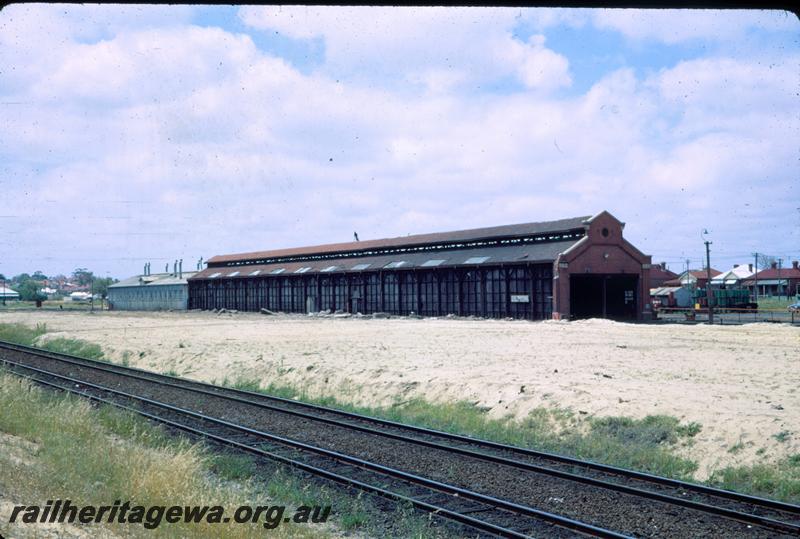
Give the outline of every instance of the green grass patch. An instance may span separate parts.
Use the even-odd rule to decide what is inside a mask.
[[[96,360],[105,360],[102,348],[97,344],[78,339],[62,338],[54,338],[46,341],[39,346],[39,348],[58,353],[66,354]]]
[[[800,454],[794,454],[775,464],[759,464],[743,466],[733,466],[714,472],[709,479],[709,483],[720,488],[776,499],[796,504],[800,504]]]
[[[49,351],[99,360],[104,360],[102,349],[98,344],[78,339],[58,338],[48,340],[37,346],[37,340],[48,332],[46,324],[38,324],[34,327],[21,324],[0,324],[0,340],[11,342],[27,346],[37,347]]]
[[[793,297],[788,299],[784,297],[760,297],[758,300],[758,305],[759,309],[769,309],[786,310],[789,305],[798,301]]]
[[[23,324],[15,323],[12,324],[4,323],[0,325],[0,340],[28,346],[33,346],[37,338],[47,332],[46,324],[37,324],[34,328]]]
[[[538,408],[520,422],[510,417],[497,419],[488,417],[487,410],[469,402],[431,403],[422,399],[411,399],[386,407],[364,407],[340,402],[330,396],[315,398],[293,387],[271,384],[261,389],[257,380],[237,380],[234,384],[226,379],[221,384],[290,399],[294,399],[371,416],[533,449],[557,453],[676,478],[689,480],[698,466],[695,462],[674,454],[675,446],[689,442],[702,428],[696,423],[682,424],[675,418],[664,416],[649,416],[639,420],[623,417],[591,418],[580,422],[571,410]]]

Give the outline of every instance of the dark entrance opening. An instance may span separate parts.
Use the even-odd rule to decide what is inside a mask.
[[[579,319],[596,317],[623,320],[636,319],[637,311],[637,301],[638,275],[589,274],[587,275],[570,275],[570,311],[572,318]]]

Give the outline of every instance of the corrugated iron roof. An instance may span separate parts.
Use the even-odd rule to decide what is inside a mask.
[[[225,255],[214,256],[207,261],[209,265],[235,261],[243,261],[272,258],[359,251],[387,247],[400,247],[494,238],[501,237],[513,237],[552,232],[558,232],[584,228],[584,224],[591,216],[577,217],[553,221],[528,223],[415,235],[400,237],[330,244]]]
[[[261,276],[276,268],[286,268],[281,276],[291,275],[301,268],[309,267],[308,274],[321,273],[332,266],[337,266],[337,269],[326,273],[358,272],[361,265],[369,263],[369,270],[376,270],[384,267],[393,262],[405,262],[398,270],[403,270],[419,268],[426,269],[431,267],[424,265],[433,258],[430,252],[383,255],[355,258],[293,262],[275,262],[268,264],[256,264],[244,266],[208,268],[196,274],[191,280],[229,277],[232,273],[241,272],[235,278],[246,277],[252,271],[261,269]],[[444,261],[436,267],[477,267],[489,265],[526,262],[531,263],[551,263],[560,254],[580,239],[566,241],[485,248],[442,251],[436,252],[436,258]],[[490,255],[487,261],[481,264],[469,260]],[[218,277],[210,277],[217,273]],[[248,271],[241,271],[243,267]]]
[[[198,273],[195,271],[183,272],[182,279],[170,273],[161,273],[146,275],[139,275],[127,278],[109,286],[109,288],[120,288],[144,286],[155,286],[181,284],[186,284],[188,279]]]

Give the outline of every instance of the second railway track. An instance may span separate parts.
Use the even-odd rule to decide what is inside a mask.
[[[612,530],[624,535],[644,536],[769,537],[800,534],[800,506],[763,499],[569,458],[391,422],[250,392],[231,389],[120,366],[0,342],[0,357],[9,367],[34,378],[68,377],[98,398],[126,401],[125,406],[143,408],[142,399],[136,407],[123,393],[278,438],[292,443],[308,445],[371,465],[394,469],[443,485],[542,513],[539,517],[557,514],[567,522],[588,523],[583,533],[601,535]],[[553,535],[552,530],[536,529],[534,535]],[[490,511],[478,502],[473,514]],[[518,523],[513,528],[530,532]],[[527,518],[536,520],[532,512]]]

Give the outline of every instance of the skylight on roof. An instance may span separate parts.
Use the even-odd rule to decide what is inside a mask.
[[[297,274],[305,273],[311,269],[311,267],[302,267],[293,272]]]
[[[490,257],[488,256],[480,256],[478,257],[472,257],[468,259],[463,263],[465,264],[481,264],[487,261]]]
[[[322,270],[322,272],[331,272],[336,270],[340,267],[333,265],[335,266],[329,266]]]
[[[260,274],[261,270],[255,270],[248,275],[251,276],[258,276],[256,275]]]
[[[384,266],[384,268],[398,268],[403,266],[407,264],[407,262],[405,261],[393,261]]]
[[[440,265],[446,261],[443,259],[430,259],[420,265],[423,267],[435,267]]]
[[[234,277],[238,275],[239,275],[240,272],[238,271],[236,271],[229,274],[228,277]]]
[[[364,270],[370,267],[372,265],[369,263],[361,263],[363,264],[357,264],[350,269],[358,271],[363,270]]]
[[[273,270],[269,273],[275,275],[283,273],[285,270],[285,268],[278,268]]]
[[[222,274],[219,272],[217,272],[210,275],[209,274],[209,278],[215,278],[220,276]]]

